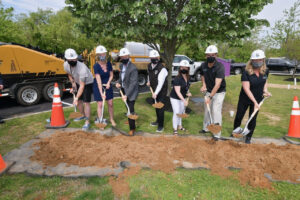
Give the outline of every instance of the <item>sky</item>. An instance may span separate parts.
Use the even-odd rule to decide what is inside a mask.
[[[65,6],[65,0],[1,0],[3,5],[6,7],[12,7],[15,9],[15,13],[27,13],[31,11],[36,11],[38,7],[39,8],[46,9],[46,8],[50,8],[55,11],[57,11],[61,9]],[[283,12],[285,9],[289,9],[297,0],[273,0],[273,3],[266,6],[264,8],[256,17],[257,18],[263,19],[267,19],[272,27],[275,23],[275,21],[281,19],[283,16]]]

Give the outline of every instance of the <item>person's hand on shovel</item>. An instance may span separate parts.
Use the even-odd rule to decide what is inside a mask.
[[[207,96],[205,96],[204,100],[205,98],[205,103],[209,105],[211,102],[211,98]]]
[[[192,95],[189,91],[187,94],[188,97],[191,97]]]
[[[148,81],[146,85],[149,87],[150,87],[150,82]]]
[[[118,88],[122,88],[121,87],[120,83],[116,83],[116,87]]]
[[[76,96],[73,100],[73,105],[77,106],[78,104],[78,98]]]
[[[154,92],[152,95],[153,100],[154,99],[158,98],[157,97],[157,96]]]
[[[271,97],[273,95],[268,91],[264,91],[264,92],[263,96],[266,97]]]
[[[103,92],[101,95],[102,99],[104,99],[105,101],[106,97],[106,96]]]
[[[184,106],[187,107],[188,105],[188,101],[186,100],[182,101],[184,102]]]
[[[127,96],[125,94],[122,98],[122,99],[125,103],[127,100]]]

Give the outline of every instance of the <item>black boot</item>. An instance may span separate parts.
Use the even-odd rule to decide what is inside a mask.
[[[245,143],[247,144],[251,144],[251,137],[247,136],[246,135]]]

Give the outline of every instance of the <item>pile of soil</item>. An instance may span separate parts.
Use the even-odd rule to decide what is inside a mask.
[[[256,187],[272,188],[270,182],[264,175],[266,173],[270,174],[274,180],[289,181],[295,183],[300,183],[299,179],[300,165],[300,146],[288,144],[283,146],[279,146],[272,144],[265,145],[261,144],[253,144],[249,145],[232,141],[217,141],[219,142],[192,137],[161,136],[157,137],[146,137],[138,136],[134,137],[118,136],[109,138],[96,134],[88,133],[81,131],[75,132],[58,132],[54,134],[49,138],[45,138],[35,144],[40,147],[30,159],[41,162],[46,166],[55,166],[62,163],[84,167],[88,166],[109,167],[115,167],[122,161],[148,166],[152,169],[159,170],[169,173],[173,171],[178,167],[184,166],[184,163],[190,163],[194,166],[197,166],[209,168],[213,174],[217,174],[224,177],[231,176],[232,172],[229,168],[241,169],[238,174],[238,178],[242,184],[249,184]],[[117,179],[111,179],[110,181],[113,185],[120,180],[124,185],[124,177]]]

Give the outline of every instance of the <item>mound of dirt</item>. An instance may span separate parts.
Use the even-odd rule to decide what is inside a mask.
[[[229,170],[230,167],[241,169],[237,176],[242,184],[249,184],[255,187],[271,188],[271,184],[265,176],[266,172],[275,180],[289,181],[295,183],[300,183],[300,146],[296,146],[289,144],[283,146],[279,146],[272,144],[267,145],[259,144],[253,144],[249,145],[230,141],[214,141],[191,137],[162,136],[156,137],[146,137],[138,136],[134,137],[118,136],[109,138],[96,134],[88,133],[81,131],[75,132],[58,132],[54,134],[49,138],[45,138],[36,144],[39,148],[31,158],[32,160],[41,162],[46,166],[55,166],[60,163],[64,163],[81,166],[115,167],[122,161],[148,166],[152,169],[159,170],[169,173],[173,171],[178,167],[184,167],[188,162],[191,167],[203,167],[211,169],[211,173],[226,177],[232,175],[232,171]],[[114,185],[118,179],[122,184],[124,189],[124,178],[116,179],[111,178],[110,182]],[[124,192],[129,190],[125,187]]]

